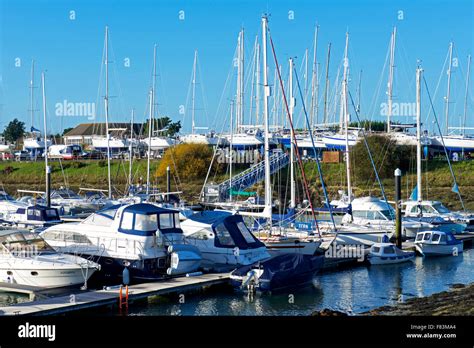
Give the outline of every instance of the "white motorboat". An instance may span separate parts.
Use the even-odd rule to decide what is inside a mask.
[[[197,248],[185,243],[183,232],[180,227],[178,211],[158,207],[152,204],[144,203],[116,205],[94,213],[84,220],[76,223],[66,223],[50,227],[43,231],[41,235],[52,247],[61,252],[86,256],[101,264],[102,268],[101,274],[106,279],[121,279],[124,268],[128,267],[132,281],[137,282],[161,279],[167,276],[184,274],[196,271],[199,267],[201,262],[201,254]]]
[[[100,265],[91,261],[77,256],[58,253],[41,238],[38,234],[27,231],[15,230],[2,230],[0,234],[0,281],[9,283],[39,287],[45,288],[62,287],[81,285],[86,283],[93,273],[100,269]]]
[[[410,200],[403,203],[405,206],[405,216],[412,218],[424,217],[425,218],[441,218],[447,223],[452,223],[441,230],[446,230],[455,233],[461,233],[466,230],[474,230],[474,214],[466,212],[452,212],[445,206],[441,202],[428,200],[418,201],[414,201]]]
[[[57,209],[53,208],[49,208],[45,206],[39,205],[31,205],[33,206],[22,207],[18,208],[16,212],[9,213],[4,216],[4,221],[9,224],[25,228],[31,228],[46,227],[60,223],[62,223]]]
[[[416,250],[425,256],[437,256],[450,255],[457,256],[463,252],[463,242],[455,238],[453,234],[449,232],[437,231],[425,231],[423,232],[419,232],[416,236],[415,243]]]
[[[15,200],[14,198],[9,195],[4,191],[0,191],[0,221],[5,220],[7,215],[14,213],[16,213],[19,208],[23,208],[26,209],[29,205],[29,204]]]
[[[197,247],[201,252],[203,259],[203,267],[211,269],[221,269],[227,266],[233,268],[244,265],[249,265],[262,260],[269,258],[270,256],[264,244],[255,237],[247,227],[244,222],[241,215],[231,213],[224,211],[203,211],[192,215],[185,221],[181,223],[182,229],[188,243]]]
[[[162,137],[154,136],[155,137],[151,137],[151,139],[146,138],[142,140],[142,143],[148,148],[150,143],[151,145],[151,150],[154,151],[162,151],[166,149],[171,146],[173,142],[170,138],[166,137]]]
[[[400,249],[392,243],[374,243],[371,247],[368,256],[368,260],[370,264],[375,265],[393,264],[406,262],[415,259],[415,252],[409,251],[405,251]]]

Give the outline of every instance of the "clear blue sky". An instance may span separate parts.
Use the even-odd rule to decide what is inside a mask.
[[[257,0],[227,1],[196,0],[188,1],[102,0],[0,0],[0,50],[1,56],[0,79],[0,130],[15,116],[30,125],[28,113],[30,66],[32,57],[37,61],[36,86],[39,86],[40,70],[47,70],[47,93],[50,130],[55,133],[79,123],[88,122],[87,117],[60,117],[55,115],[55,104],[67,100],[71,102],[99,102],[97,121],[103,121],[103,87],[98,94],[105,25],[109,25],[111,42],[110,88],[112,121],[129,121],[130,110],[134,106],[139,122],[146,118],[147,94],[150,87],[153,43],[158,45],[159,78],[157,91],[159,114],[184,121],[185,131],[190,129],[189,109],[185,119],[179,112],[179,106],[185,104],[191,75],[194,49],[199,51],[202,84],[205,94],[207,117],[203,110],[197,110],[197,125],[207,125],[219,129],[225,121],[227,106],[235,90],[235,72],[224,94],[224,85],[230,71],[239,29],[244,26],[246,34],[246,56],[249,64],[255,35],[260,34],[261,13],[271,13],[269,25],[286,78],[287,57],[297,56],[296,65],[300,66],[305,49],[312,49],[314,23],[320,24],[318,61],[324,70],[327,43],[333,45],[330,76],[334,79],[342,58],[345,32],[350,31],[351,93],[356,94],[358,75],[362,68],[362,113],[364,118],[380,119],[380,105],[385,99],[387,72],[381,77],[392,28],[395,24],[398,29],[394,95],[397,102],[413,102],[415,97],[414,80],[417,59],[421,59],[433,95],[447,54],[449,40],[455,41],[455,56],[459,62],[459,67],[453,70],[451,115],[453,125],[459,125],[459,116],[463,111],[466,56],[473,52],[473,2],[468,0],[401,0],[261,1]],[[437,113],[442,116],[446,81],[444,72],[436,98]],[[471,91],[469,125],[474,126],[474,103]],[[40,112],[36,111],[35,124],[42,129]],[[39,87],[36,91],[36,109],[41,107]],[[273,59],[269,56],[270,77],[273,81]],[[198,92],[198,109],[203,108],[202,97]],[[16,58],[21,58],[21,67],[15,67]],[[185,20],[179,18],[179,10],[184,10]],[[374,98],[381,78],[381,92]],[[130,67],[123,66],[126,58],[130,58]],[[75,11],[75,21],[69,18],[71,10]],[[222,97],[225,106],[216,110]],[[403,11],[403,20],[398,20],[399,10]],[[294,19],[289,18],[289,11],[293,11]]]

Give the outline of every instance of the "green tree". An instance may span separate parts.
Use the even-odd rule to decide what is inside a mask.
[[[153,127],[153,131],[157,133],[158,135],[167,136],[171,137],[176,135],[180,131],[181,127],[181,125],[180,121],[176,122],[172,122],[172,120],[168,117],[167,116],[156,119],[153,120],[154,125]],[[149,121],[147,121],[144,126],[144,134],[147,135],[148,133],[148,129]]]
[[[409,169],[410,158],[412,158],[414,146],[396,146],[388,137],[381,135],[372,135],[367,137],[367,142],[371,152],[376,168],[381,179],[393,177],[394,169],[399,168],[404,172]],[[363,139],[351,148],[351,162],[353,163],[354,173],[358,180],[366,181],[376,177],[365,145]]]
[[[73,129],[75,128],[72,127],[68,127],[70,128],[66,128],[64,129],[62,134],[63,136]]]
[[[15,118],[14,120],[9,122],[9,123],[5,128],[3,135],[6,141],[9,142],[16,143],[20,138],[24,136],[25,132],[25,123],[20,121],[19,120]]]

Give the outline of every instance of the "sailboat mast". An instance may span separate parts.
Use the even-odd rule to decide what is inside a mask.
[[[231,101],[230,110],[230,136],[229,157],[229,201],[232,202],[232,178],[233,172],[232,174],[233,166],[233,121],[234,107],[234,103],[235,102]]]
[[[109,90],[108,65],[109,62],[108,57],[108,26],[106,26],[105,31],[105,95],[104,99],[105,113],[106,133],[107,147],[107,154],[108,176],[108,198],[111,199],[112,197],[111,172],[110,146],[109,123],[109,98],[108,94]]]
[[[130,135],[129,156],[129,187],[128,189],[129,191],[133,183],[132,180],[132,172],[133,154],[133,150],[134,130],[134,117],[135,109],[132,108],[131,114]]]
[[[351,172],[351,167],[349,145],[349,136],[348,132],[349,124],[348,99],[347,92],[347,78],[349,65],[348,56],[349,33],[346,33],[346,40],[344,58],[344,69],[342,85],[342,92],[341,109],[343,112],[343,117],[345,125],[344,127],[345,131],[346,170],[347,180],[347,185],[349,203],[352,199]]]
[[[146,189],[146,193],[149,194],[150,180],[150,173],[151,151],[151,146],[152,132],[153,118],[152,114],[153,94],[153,90],[151,89],[149,93],[149,114],[148,135],[148,143],[147,164],[147,174]]]
[[[196,74],[197,54],[197,50],[195,50],[193,67],[193,71],[192,88],[192,134],[196,133],[195,132],[195,94]]]
[[[291,209],[295,208],[296,204],[295,189],[294,166],[294,159],[295,143],[294,134],[295,133],[291,132],[290,149],[290,207]],[[293,121],[293,116],[295,103],[295,99],[293,96],[293,58],[289,58],[289,103],[290,101],[289,108],[289,116],[292,123]]]
[[[263,16],[262,19],[262,35],[263,57],[263,76],[264,98],[264,142],[265,188],[265,212],[269,221],[271,227],[271,218],[272,196],[272,192],[270,179],[270,166],[269,159],[270,155],[269,140],[269,131],[268,98],[270,95],[270,87],[268,84],[267,52],[267,17]]]
[[[47,133],[46,110],[46,105],[45,82],[45,75],[42,71],[41,78],[42,86],[43,108],[43,115],[44,137],[44,143],[45,148],[44,152],[45,162],[46,186],[46,203],[47,207],[51,207],[50,194],[50,175],[51,171],[48,162],[48,154]]]
[[[391,119],[393,111],[392,105],[393,101],[393,89],[394,67],[395,52],[396,36],[396,27],[394,27],[392,33],[391,37],[390,52],[390,62],[389,75],[389,79],[387,87],[388,106],[387,119],[387,133],[390,133],[391,129]]]
[[[259,123],[260,103],[260,46],[258,42],[258,37],[257,35],[256,48],[256,101],[255,99],[256,105],[256,125],[260,124]]]
[[[32,60],[31,70],[30,89],[30,109],[31,127],[35,126],[34,125],[34,66],[35,62],[36,61]]]
[[[156,45],[155,43],[153,53],[153,70],[152,83],[152,87],[150,91],[149,102],[150,103],[149,110],[150,113],[149,116],[148,143],[147,166],[147,180],[146,193],[149,194],[150,190],[150,174],[151,152],[151,141],[154,123],[154,110],[155,100],[156,74]]]
[[[465,97],[464,106],[463,125],[463,136],[465,133],[466,122],[467,116],[467,111],[468,93],[469,89],[470,73],[471,59],[471,55],[468,55],[467,75],[466,78]]]
[[[421,159],[422,155],[421,132],[421,80],[422,70],[419,66],[416,71],[416,111],[417,133],[417,201],[420,202],[422,201],[422,166]]]
[[[449,58],[448,69],[447,76],[448,74],[447,85],[447,92],[445,100],[445,134],[447,135],[449,132],[449,112],[450,92],[451,79],[452,65],[453,43],[454,42],[450,42],[449,49]]]
[[[328,99],[329,79],[329,67],[330,61],[331,43],[328,44],[327,57],[326,65],[325,82],[324,103],[324,116],[323,123],[326,124],[328,120]]]
[[[316,24],[315,30],[314,43],[313,58],[312,77],[311,98],[310,121],[310,125],[313,126],[314,124],[314,116],[317,124],[319,122],[318,117],[318,88],[319,90],[318,82],[317,59],[316,60],[317,54],[317,43],[319,28]]]
[[[241,74],[240,79],[240,110],[240,117],[239,124],[242,126],[244,123],[244,70],[244,31],[243,27],[241,31],[240,52],[241,65],[240,74]]]

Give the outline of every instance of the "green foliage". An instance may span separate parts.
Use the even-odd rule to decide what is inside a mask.
[[[25,132],[25,123],[20,121],[19,120],[15,118],[14,120],[9,122],[9,123],[5,128],[3,135],[6,141],[9,142],[17,142],[18,139],[24,136]]]
[[[63,136],[73,129],[75,128],[72,127],[68,127],[70,128],[66,128],[64,129],[62,134]]]
[[[100,167],[106,167],[108,165],[107,162],[108,161],[100,160],[99,160],[97,164],[99,168]]]
[[[181,144],[167,149],[160,163],[156,172],[157,177],[166,177],[166,168],[169,166],[172,175],[178,175],[182,180],[197,179],[203,179],[207,172],[213,156],[213,151],[211,147],[203,144]]]
[[[168,117],[167,116],[156,119],[153,120],[153,131],[162,136],[167,136],[171,137],[175,135],[180,131],[181,127],[181,123],[180,121],[176,122],[172,122],[172,120]],[[147,121],[144,126],[144,134],[147,135],[148,133],[148,129],[149,121]]]
[[[394,169],[399,168],[405,173],[409,168],[409,160],[412,155],[413,147],[409,146],[396,146],[387,137],[379,135],[372,135],[367,137],[367,142],[371,152],[376,168],[381,179],[393,177]],[[351,161],[353,164],[354,173],[357,179],[362,181],[366,181],[371,178],[376,178],[364,141],[360,140],[351,150]]]
[[[386,131],[386,122],[384,121],[379,121],[361,120],[361,122],[351,122],[348,127],[361,128],[362,128],[369,131],[381,132]]]

